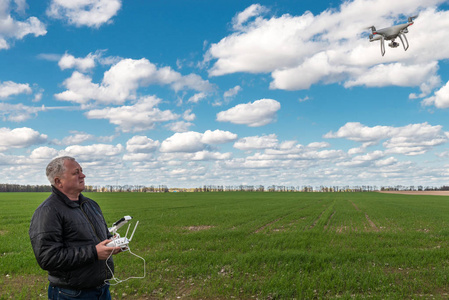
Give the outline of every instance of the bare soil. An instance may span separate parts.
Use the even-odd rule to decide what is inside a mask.
[[[399,194],[410,195],[425,195],[444,196],[449,196],[449,191],[378,191],[381,193]]]

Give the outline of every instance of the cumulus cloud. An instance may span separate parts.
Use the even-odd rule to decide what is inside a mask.
[[[432,126],[426,122],[421,124],[412,124],[401,127],[383,126],[379,126],[369,127],[356,122],[349,122],[343,126],[336,132],[330,132],[324,135],[325,138],[343,138],[359,142],[371,143],[371,144],[380,142],[382,140],[386,140],[383,144],[387,153],[394,153],[408,155],[416,155],[425,153],[434,147],[446,143],[449,139],[449,132],[444,132],[441,125]]]
[[[85,146],[77,145],[73,145],[68,147],[61,151],[60,150],[60,155],[66,155],[76,157],[78,161],[83,162],[93,162],[97,161],[110,160],[110,158],[118,155],[123,152],[123,146],[120,144],[115,145],[101,144],[94,144]]]
[[[134,132],[146,130],[154,128],[158,123],[175,120],[180,116],[168,110],[163,111],[156,107],[161,101],[160,99],[153,96],[148,96],[138,100],[134,105],[115,107],[110,107],[102,109],[97,109],[91,110],[85,113],[86,117],[90,119],[107,119],[111,123],[117,125],[119,130],[126,132]]]
[[[208,81],[202,80],[197,74],[191,74],[184,76],[168,67],[159,68],[144,58],[139,60],[127,59],[122,59],[105,72],[101,83],[93,83],[91,77],[77,71],[73,72],[72,76],[64,81],[63,85],[68,89],[64,92],[56,94],[55,97],[59,100],[85,104],[92,100],[102,104],[123,104],[127,99],[136,99],[136,90],[140,87],[152,84],[169,85],[176,91],[187,89],[203,92],[210,91],[214,88]]]
[[[287,14],[280,16],[262,17],[268,10],[260,5],[252,5],[236,16],[233,20],[233,33],[216,43],[212,43],[205,56],[205,62],[214,62],[208,73],[212,76],[219,76],[238,72],[259,73],[271,73],[273,80],[270,84],[271,89],[299,90],[307,89],[314,84],[342,83],[347,87],[362,85],[373,87],[395,85],[421,88],[421,98],[429,93],[429,87],[434,88],[439,77],[437,73],[437,60],[448,59],[449,35],[447,31],[449,11],[436,10],[436,6],[445,0],[431,0],[424,2],[416,0],[391,4],[389,0],[355,0],[343,2],[338,9],[329,9],[317,15],[307,12],[299,16]],[[411,46],[406,52],[401,49],[388,49],[387,54],[382,57],[377,43],[371,43],[361,29],[374,24],[379,28],[393,25],[418,12],[419,16],[408,35]],[[435,28],[430,33],[428,28]],[[434,43],[428,44],[429,38]]]
[[[35,145],[41,144],[47,142],[48,138],[46,134],[41,134],[33,129],[26,127],[12,129],[3,127],[4,128],[0,128],[0,152],[12,148],[26,148],[30,146]]]
[[[266,12],[269,12],[267,8],[259,4],[253,4],[242,12],[238,13],[233,19],[232,21],[233,29],[235,30],[239,30],[244,29],[244,28],[243,24],[253,17],[254,17],[258,16]]]
[[[190,103],[197,103],[203,99],[207,97],[207,94],[203,92],[199,93],[198,93],[189,98],[187,102]]]
[[[234,145],[234,148],[236,148],[240,150],[248,150],[261,149],[274,148],[278,146],[278,140],[276,135],[274,134],[269,134],[271,135],[263,136],[255,136],[242,138],[237,141]]]
[[[62,69],[60,70],[70,69],[74,68],[82,72],[85,72],[95,67],[95,65],[96,55],[90,53],[84,58],[77,58],[72,55],[65,53],[58,62],[58,66]]]
[[[31,34],[36,37],[44,35],[47,33],[45,25],[36,17],[30,17],[23,21],[15,20],[11,13],[12,9],[20,15],[24,15],[26,7],[26,3],[21,1],[13,1],[17,5],[12,7],[12,1],[6,0],[0,2],[0,50],[5,49],[9,49],[11,45],[11,42],[22,39],[26,36]]]
[[[190,127],[194,125],[193,123],[184,121],[176,121],[178,122],[173,122],[165,125],[165,127],[171,131],[176,132],[185,132],[189,131]]]
[[[32,89],[30,88],[29,84],[25,84],[17,83],[10,81],[6,81],[4,82],[0,82],[0,99],[4,99],[10,97],[8,96],[16,95],[24,93],[26,94],[30,94],[32,93]]]
[[[44,159],[49,161],[50,160],[58,156],[58,152],[56,149],[44,146],[45,147],[39,147],[35,149],[31,152],[30,157],[32,159]]]
[[[433,61],[425,64],[419,64],[409,65],[402,63],[381,64],[373,67],[363,74],[356,78],[348,80],[345,84],[346,87],[350,87],[360,85],[364,85],[368,87],[380,87],[393,85],[407,87],[419,86],[435,74],[438,69],[437,61]]]
[[[205,131],[202,137],[201,141],[206,144],[222,144],[234,141],[238,138],[237,134],[232,133],[228,131],[223,131],[218,129],[213,131],[209,130]]]
[[[191,121],[195,120],[196,116],[192,111],[193,110],[190,109],[186,110],[183,114],[183,119],[187,121]]]
[[[32,106],[28,106],[21,103],[17,104],[12,104],[0,102],[0,117],[4,120],[15,122],[22,122],[37,116],[39,112],[44,112],[50,110],[60,110],[67,109],[67,107],[47,107],[43,105],[39,107]]]
[[[160,149],[161,152],[195,152],[203,150],[205,148],[205,144],[201,142],[202,134],[198,132],[189,131],[189,132],[180,133],[176,133],[162,142]]]
[[[180,133],[176,133],[162,142],[160,149],[161,152],[185,152],[190,153],[202,151],[206,149],[208,145],[216,145],[231,142],[237,139],[237,135],[232,133],[228,131],[216,130],[212,131],[208,130],[204,133],[194,132],[192,131]]]
[[[122,4],[120,0],[84,0],[80,1],[66,0],[52,0],[47,11],[47,15],[54,18],[64,20],[70,24],[78,27],[85,26],[99,28],[101,25],[109,23],[119,10]]]
[[[384,152],[378,150],[373,152],[365,154],[366,155],[361,155],[353,157],[350,161],[346,162],[342,162],[335,164],[338,166],[354,167],[367,166],[371,164],[372,162],[380,159],[384,157]]]
[[[159,147],[160,143],[159,141],[155,141],[151,139],[146,136],[135,136],[133,137],[127,141],[126,146],[126,150],[131,153],[149,153],[153,152]]]
[[[225,101],[229,101],[237,95],[242,89],[239,85],[236,86],[230,89],[225,92],[224,91],[223,97]]]
[[[59,142],[64,145],[73,145],[82,144],[83,142],[90,141],[95,139],[95,136],[91,134],[83,133],[85,132],[71,131],[72,135],[66,137],[61,140],[63,141]]]
[[[217,121],[224,122],[230,122],[236,124],[242,124],[247,125],[251,127],[257,127],[266,125],[275,121],[276,119],[276,112],[282,107],[278,101],[270,99],[262,99],[256,101],[252,103],[240,104],[228,110],[217,113]]]
[[[448,108],[449,106],[449,80],[445,85],[435,92],[433,96],[430,97],[423,100],[422,103],[424,106],[428,106],[433,105],[438,108]]]

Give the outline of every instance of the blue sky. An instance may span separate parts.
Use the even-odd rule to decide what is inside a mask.
[[[170,187],[196,187],[206,185],[233,185],[340,186],[371,185],[382,186],[405,185],[441,186],[449,184],[449,74],[448,70],[449,46],[449,6],[447,1],[435,0],[392,3],[386,0],[324,1],[186,1],[50,0],[46,1],[0,0],[0,181],[5,183],[48,184],[43,169],[52,158],[63,155],[75,156],[84,168],[88,185],[166,185]],[[410,49],[386,47],[386,56],[381,56],[379,42],[369,43],[367,26],[381,28],[404,22],[412,15],[419,15],[407,33]]]

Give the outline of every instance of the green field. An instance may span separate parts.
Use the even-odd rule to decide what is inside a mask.
[[[127,214],[141,221],[131,245],[132,251],[146,259],[147,273],[145,279],[133,279],[110,288],[114,299],[345,299],[449,299],[449,196],[418,196],[371,193],[288,193],[226,192],[222,193],[178,193],[162,194],[140,193],[85,193],[99,203],[109,224]],[[39,268],[34,258],[28,236],[29,221],[36,207],[47,197],[49,193],[0,193],[0,299],[25,299],[46,298],[47,281],[45,272]],[[142,261],[125,252],[115,256],[116,277],[142,276]]]

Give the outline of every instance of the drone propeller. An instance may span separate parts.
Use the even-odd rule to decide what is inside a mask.
[[[376,29],[375,26],[371,26],[364,28],[366,30],[371,29],[373,33],[377,30]]]
[[[414,19],[418,18],[418,15],[414,15],[416,16],[412,16],[408,18],[408,22],[413,22]]]

